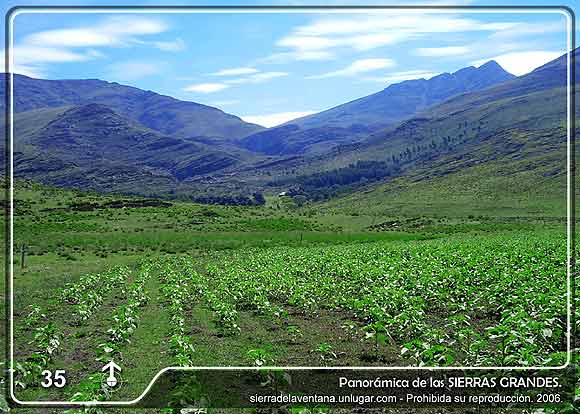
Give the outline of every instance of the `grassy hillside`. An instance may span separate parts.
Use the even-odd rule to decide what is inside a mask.
[[[157,132],[119,115],[107,106],[98,104],[89,104],[80,106],[39,109],[15,114],[14,172],[16,177],[29,178],[48,184],[68,188],[147,195],[154,194],[168,197],[175,194],[180,194],[185,197],[192,197],[196,186],[186,180],[190,178],[207,175],[219,170],[231,168],[253,158],[252,154],[236,148],[226,151],[209,144],[171,137]]]
[[[542,131],[524,131],[515,129],[491,136],[484,140],[464,146],[461,151],[451,151],[435,159],[419,160],[406,170],[404,175],[380,184],[370,185],[351,194],[322,204],[332,209],[374,212],[378,214],[415,214],[420,210],[426,215],[522,216],[544,216],[561,217],[566,215],[567,185],[567,147],[564,129]]]
[[[565,217],[567,195],[566,188],[566,174],[557,168],[553,177],[549,175],[555,172],[549,164],[544,164],[541,170],[526,170],[530,165],[529,160],[513,165],[497,162],[461,167],[458,171],[450,172],[462,162],[452,158],[445,158],[436,166],[431,165],[425,169],[419,168],[407,176],[395,179],[387,183],[361,190],[337,199],[322,203],[321,208],[325,210],[355,213],[362,210],[369,214],[393,216],[399,215],[410,216],[416,215],[439,216],[544,217]],[[535,161],[545,163],[546,159],[541,158]]]
[[[460,168],[460,172],[426,179],[419,174],[380,194],[379,189],[335,202],[298,208],[272,196],[264,207],[228,207],[64,190],[24,181],[15,182],[14,265],[16,323],[17,393],[21,399],[78,398],[89,400],[111,398],[100,388],[102,362],[113,358],[122,365],[124,385],[114,395],[115,399],[134,399],[157,371],[166,366],[290,365],[311,366],[428,365],[561,364],[564,355],[562,342],[565,236],[556,187],[534,185],[529,175],[529,198],[508,205],[509,189],[518,184],[490,175],[486,164]],[[68,386],[62,389],[42,389],[37,382],[36,370],[67,368]],[[458,192],[478,174],[483,175],[472,192]],[[514,335],[501,344],[493,334],[508,328]],[[58,338],[58,346],[47,354],[41,340]],[[517,316],[511,315],[509,304],[519,303]],[[502,197],[494,198],[492,188],[503,188]],[[20,251],[24,244],[25,261],[21,264]],[[550,328],[551,336],[541,334]]]
[[[563,172],[564,165],[552,161],[564,152],[563,147],[549,144],[564,143],[566,118],[565,59],[560,58],[521,78],[508,80],[502,70],[490,64],[478,69],[468,68],[452,75],[442,76],[423,82],[415,81],[393,85],[382,92],[360,102],[380,102],[390,108],[389,97],[409,98],[408,90],[416,87],[424,102],[415,109],[425,109],[412,118],[370,134],[366,126],[352,125],[347,128],[327,126],[305,129],[290,124],[260,132],[239,140],[223,136],[187,136],[155,126],[135,117],[138,112],[136,97],[162,99],[155,94],[99,81],[78,81],[79,91],[93,87],[99,102],[107,98],[115,116],[109,116],[102,110],[87,110],[104,105],[50,106],[81,99],[70,90],[72,83],[42,80],[33,91],[31,102],[21,102],[26,110],[17,114],[15,156],[17,176],[60,186],[195,200],[218,199],[232,194],[250,196],[258,191],[274,194],[296,188],[311,200],[327,199],[410,175],[417,169],[437,168],[438,163],[450,157],[461,157],[461,167],[503,159],[510,163],[518,150],[526,156],[545,151],[546,166],[538,158],[533,166],[553,168],[552,175]],[[369,104],[368,112],[381,118],[381,111]],[[35,80],[17,78],[26,86],[36,85]],[[49,105],[48,109],[34,109],[35,105]],[[427,107],[450,97],[447,101]]]
[[[375,133],[354,144],[340,146],[322,155],[298,158],[288,158],[275,164],[257,165],[252,175],[242,172],[243,177],[257,185],[267,185],[275,192],[297,187],[306,197],[315,200],[337,196],[419,174],[424,177],[445,175],[477,164],[490,163],[488,167],[484,167],[485,173],[499,178],[523,170],[537,170],[533,179],[524,178],[523,187],[538,180],[563,175],[566,169],[567,99],[565,57],[561,57],[527,75],[481,91],[460,95],[424,111],[418,115],[397,125]],[[511,181],[517,184],[518,178],[513,176]],[[447,168],[445,163],[452,163],[453,167]]]

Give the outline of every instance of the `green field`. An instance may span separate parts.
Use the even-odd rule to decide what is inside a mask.
[[[419,211],[429,193],[423,190],[423,199],[411,197],[415,189],[396,195],[401,205],[394,209],[364,208],[348,198],[323,204],[311,204],[298,208],[274,197],[261,207],[226,207],[67,191],[19,180],[15,189],[14,264],[15,347],[17,395],[21,400],[54,399],[135,399],[160,368],[170,366],[558,366],[566,363],[566,223],[562,200],[553,197],[538,208],[536,201],[522,205],[522,213],[506,215],[500,207],[485,216],[462,197],[437,199],[433,190],[428,214]],[[102,390],[100,367],[112,359],[123,367],[123,386],[112,396]],[[66,369],[68,385],[61,389],[39,387],[43,370]],[[24,245],[25,263],[20,261]]]

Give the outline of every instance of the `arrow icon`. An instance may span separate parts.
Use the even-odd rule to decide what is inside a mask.
[[[120,366],[118,366],[112,359],[111,361],[104,366],[103,365],[102,371],[109,371],[109,376],[106,381],[107,385],[111,387],[115,387],[116,386],[118,382],[116,377],[115,376],[115,372],[118,371],[120,372],[122,370]]]

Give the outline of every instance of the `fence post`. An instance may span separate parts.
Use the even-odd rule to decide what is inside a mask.
[[[27,248],[26,244],[22,243],[21,246],[21,258],[20,265],[21,263],[21,268],[22,270],[25,266],[25,257],[27,249]]]

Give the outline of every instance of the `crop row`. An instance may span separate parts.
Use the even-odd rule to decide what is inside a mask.
[[[239,333],[241,329],[238,323],[240,310],[248,310],[256,314],[278,319],[284,318],[288,314],[283,308],[272,301],[271,294],[266,287],[253,278],[237,279],[235,284],[231,284],[232,278],[222,277],[223,267],[229,265],[225,263],[209,263],[206,267],[208,276],[205,280],[205,293],[203,298],[215,315],[215,322],[222,333],[230,335]]]
[[[107,294],[123,285],[127,281],[130,271],[127,267],[119,266],[101,273],[91,273],[84,275],[76,282],[66,286],[61,295],[61,299],[67,303],[73,305],[72,316],[73,323],[79,324],[88,319],[96,312],[103,302]]]
[[[500,235],[407,243],[385,242],[314,248],[280,248],[240,251],[208,265],[207,298],[233,314],[239,309],[251,309],[258,313],[279,316],[284,313],[280,305],[298,308],[307,314],[315,315],[319,309],[332,309],[345,312],[363,325],[361,336],[372,343],[377,354],[385,344],[399,344],[402,355],[418,365],[447,365],[466,364],[489,365],[550,365],[563,363],[566,327],[566,258],[565,241],[557,237],[539,237],[527,235]]]
[[[151,275],[151,270],[152,264],[148,261],[143,261],[140,264],[132,283],[125,287],[121,288],[120,296],[126,297],[126,303],[116,308],[113,313],[109,321],[110,328],[107,331],[107,341],[99,345],[101,355],[98,359],[104,361],[109,361],[116,357],[122,357],[121,352],[123,346],[131,341],[130,339],[137,327],[140,319],[141,308],[147,304],[150,299],[146,292],[145,286]]]
[[[24,331],[32,330],[32,339],[29,344],[32,345],[32,354],[24,360],[15,362],[15,384],[23,388],[38,384],[42,371],[47,368],[61,348],[64,335],[54,322],[48,322],[46,314],[39,306],[31,306],[23,321]],[[88,319],[101,305],[106,294],[126,281],[129,271],[127,267],[116,267],[102,273],[91,273],[81,276],[77,282],[69,284],[62,289],[58,295],[62,300],[73,306],[72,315],[73,324],[79,324]]]
[[[22,388],[26,388],[38,384],[43,370],[47,368],[60,349],[63,335],[54,323],[48,322],[43,325],[33,328],[33,338],[31,342],[33,353],[23,361],[16,361],[14,367],[15,385]]]
[[[162,302],[170,317],[170,351],[177,366],[194,366],[195,351],[187,324],[187,316],[192,304],[205,296],[207,287],[207,280],[197,272],[192,261],[183,257],[177,258],[167,257],[156,262],[156,269],[159,275],[161,296]],[[197,410],[203,408],[207,410],[208,397],[203,393],[200,383],[196,374],[188,371],[187,375],[179,376],[173,380],[173,386],[168,396],[168,407],[165,411],[169,413],[174,413]]]
[[[184,259],[178,259],[177,261],[167,260],[159,260],[157,263],[161,285],[160,290],[162,294],[162,300],[169,314],[170,320],[170,350],[178,366],[192,366],[193,356],[195,351],[190,337],[187,333],[186,322],[186,311],[188,304],[202,294],[201,279],[190,262]]]
[[[120,291],[117,296],[126,298],[126,302],[115,309],[108,321],[110,328],[106,331],[107,337],[106,341],[98,346],[96,359],[105,363],[118,358],[122,359],[122,350],[124,345],[128,344],[139,323],[141,308],[148,303],[149,297],[146,293],[145,285],[151,276],[151,261],[143,260],[139,265],[131,283],[127,286],[123,285],[119,287]],[[99,372],[82,379],[71,398],[71,401],[80,401],[107,400],[111,398],[111,390],[106,384],[106,373]],[[105,411],[97,407],[91,407],[84,410],[69,410],[66,414],[77,414],[85,412],[100,414]],[[128,275],[123,280],[128,281]]]

